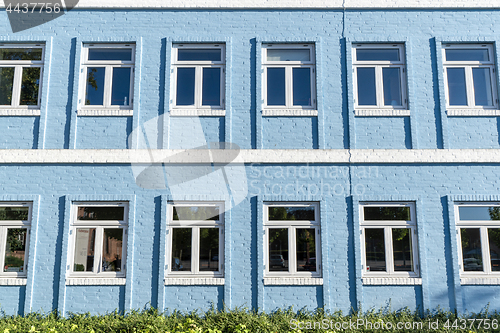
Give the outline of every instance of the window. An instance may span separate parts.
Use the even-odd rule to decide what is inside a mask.
[[[43,69],[44,57],[44,46],[41,44],[25,45],[13,44],[0,44],[0,108],[40,109],[40,89]]]
[[[317,203],[269,203],[265,205],[264,216],[265,238],[265,275],[268,277],[278,276],[287,277],[295,276],[312,277],[321,277],[320,235],[319,206]]]
[[[225,44],[174,44],[172,49],[173,69],[173,108],[203,109],[224,109],[225,71]]]
[[[26,277],[29,244],[29,240],[31,219],[31,204],[25,203],[18,203],[8,202],[6,203],[0,203],[0,263],[3,268],[0,273],[0,277]]]
[[[131,109],[133,102],[133,79],[135,58],[135,46],[132,44],[85,44],[82,51],[83,66],[82,64],[83,94],[80,98],[81,108],[101,108],[124,109]]]
[[[361,205],[361,225],[362,265],[364,277],[419,277],[419,270],[417,251],[417,242],[415,209],[413,203],[366,203]]]
[[[478,108],[487,109],[498,108],[495,73],[495,64],[492,44],[445,44],[442,50],[443,54],[444,72],[447,95],[447,106],[453,108]]]
[[[493,275],[496,277],[500,277],[500,204],[496,203],[489,203],[485,204],[477,203],[463,203],[455,206],[455,213],[457,217],[457,230],[459,245],[460,271],[462,276],[467,276],[471,277],[478,276]]]
[[[170,204],[168,209],[169,223],[167,234],[167,274],[171,276],[223,277],[224,241],[223,242],[224,226],[224,208],[222,203],[177,203]]]
[[[77,203],[73,205],[73,218],[70,232],[72,245],[70,248],[70,263],[69,267],[71,277],[125,277],[126,258],[127,224],[128,204],[124,203]]]
[[[401,44],[353,44],[353,73],[355,108],[398,109],[407,109],[405,66],[405,57],[404,46]]]
[[[315,82],[315,53],[313,44],[268,44],[263,46],[262,52],[263,74],[263,82],[262,80],[263,92],[264,108],[279,109],[287,108],[302,109],[312,109],[316,108]]]

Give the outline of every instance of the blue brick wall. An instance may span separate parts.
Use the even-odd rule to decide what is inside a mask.
[[[182,149],[199,147],[211,142],[225,142],[225,130],[224,117],[173,117],[170,119],[169,134],[169,149]]]
[[[291,307],[296,311],[304,308],[312,310],[323,306],[323,286],[267,286],[263,289],[265,290],[264,310],[270,312],[279,309],[286,309]]]
[[[124,149],[129,148],[127,139],[132,130],[132,117],[86,117],[78,117],[76,148],[83,149]]]
[[[371,309],[376,310],[382,309],[392,311],[407,307],[410,311],[422,311],[423,307],[422,296],[422,290],[421,286],[365,286],[363,289],[363,296],[365,300],[362,306],[364,311],[371,310]]]
[[[82,313],[89,312],[92,314],[102,314],[115,311],[115,310],[122,311],[124,310],[124,306],[125,286],[68,286],[66,293],[66,313]],[[90,303],[92,306],[88,307]]]
[[[453,117],[448,120],[449,130],[449,141],[450,148],[500,148],[499,127],[499,121],[497,117]]]
[[[0,289],[1,296],[0,301],[0,309],[7,314],[12,315],[23,314],[26,294],[26,286],[1,286]]]
[[[165,286],[165,300],[166,310],[173,311],[175,310],[188,311],[198,310],[203,312],[213,308],[221,310],[223,307],[223,302],[224,286]]]
[[[0,137],[0,149],[34,149],[38,148],[39,124],[39,117],[6,117],[0,117],[0,128],[2,128],[2,133]]]
[[[356,119],[356,148],[365,149],[408,149],[412,148],[411,143],[410,121],[409,117],[360,117]]]
[[[263,148],[280,149],[307,148],[309,149],[318,148],[317,117],[264,117],[262,122],[263,138]]]

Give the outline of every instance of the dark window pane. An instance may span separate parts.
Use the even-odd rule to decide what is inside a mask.
[[[364,207],[364,220],[368,221],[369,220],[391,220],[410,221],[411,219],[410,211],[410,207]]]
[[[310,53],[309,49],[273,49],[267,48],[267,61],[310,61]]]
[[[173,206],[173,220],[197,220],[201,221],[206,220],[212,220],[216,221],[219,220],[219,206]]]
[[[296,251],[297,267],[297,271],[310,271],[315,272],[317,271],[316,262],[316,251],[315,233],[316,229],[310,228],[296,228]]]
[[[94,228],[78,228],[74,231],[76,232],[75,241],[74,263],[73,272],[92,272],[94,265],[94,257],[96,229]]]
[[[475,220],[488,221],[490,220],[495,221],[500,220],[500,206],[460,206],[459,209],[459,216],[460,220],[467,221]]]
[[[221,68],[203,68],[203,75],[202,98],[202,105],[217,106],[221,105],[221,98],[220,100],[221,92],[220,88],[221,86]]]
[[[95,61],[101,61],[99,60],[106,61],[110,60],[119,61],[132,61],[132,49],[122,48],[89,48],[88,53],[88,60]]]
[[[267,105],[274,106],[274,105],[279,106],[283,106],[286,104],[285,99],[285,68],[267,68]]]
[[[0,105],[12,105],[12,93],[15,67],[0,67]]]
[[[461,237],[463,260],[463,271],[483,271],[483,264],[481,247],[480,230],[479,228],[461,228]]]
[[[130,98],[131,72],[131,68],[127,68],[115,67],[113,70],[112,84],[111,105],[121,105],[126,106],[130,105]]]
[[[413,271],[413,259],[411,229],[407,228],[392,228],[393,247],[394,267],[394,271]]]
[[[489,57],[488,53],[489,53],[487,49],[446,49],[445,53],[446,55],[446,61],[489,61]]]
[[[366,228],[365,231],[366,267],[366,271],[386,271],[385,247],[384,236],[384,228],[376,229]]]
[[[274,206],[269,208],[269,215],[268,217],[270,221],[298,220],[309,221],[314,221],[315,219],[314,207],[310,206],[306,207],[282,207]]]
[[[293,105],[308,106],[312,105],[311,96],[311,70],[308,68],[293,68]]]
[[[394,48],[388,49],[373,49],[357,48],[356,53],[357,61],[399,61],[400,59],[399,53],[399,49]]]
[[[449,105],[467,105],[467,97],[465,77],[465,68],[447,68],[448,87],[449,93]]]
[[[88,67],[87,70],[87,83],[85,101],[85,105],[103,105],[104,89],[105,71],[105,67]]]
[[[20,101],[20,105],[38,105],[39,86],[40,80],[41,69],[38,67],[24,67],[22,74],[22,80]]]
[[[272,228],[274,229],[269,229],[269,271],[289,271],[288,232],[288,228],[278,229]]]
[[[172,254],[171,271],[191,271],[191,261],[192,239],[192,228],[173,228],[172,231]]]
[[[96,207],[90,206],[84,207],[80,206],[78,209],[78,214],[77,219],[80,220],[124,220],[124,207]]]
[[[28,220],[29,207],[0,207],[0,220],[11,220],[24,221]]]
[[[500,271],[500,229],[498,228],[488,228],[489,247],[490,253],[491,267],[492,271]]]
[[[104,228],[103,242],[102,265],[102,271],[112,271],[117,272],[121,271],[122,260],[123,240],[123,234],[124,230],[120,228]]]
[[[490,72],[489,68],[472,68],[472,70],[474,85],[475,105],[482,106],[492,106],[493,103]]]
[[[42,48],[0,48],[0,60],[31,60],[38,61],[42,60]]]
[[[377,105],[376,96],[375,70],[375,68],[372,67],[368,68],[357,68],[357,77],[358,105]]]
[[[199,271],[219,271],[219,228],[200,228],[200,238],[199,267]]]
[[[5,252],[4,272],[24,272],[25,254],[26,249],[27,233],[27,228],[8,228],[7,233]]]
[[[178,61],[221,61],[221,49],[204,49],[200,48],[192,49],[178,48]]]
[[[400,68],[395,68],[383,67],[382,70],[383,81],[384,97],[384,105],[398,106],[402,105],[401,80]]]
[[[194,105],[195,101],[195,68],[177,68],[177,84],[176,105]]]

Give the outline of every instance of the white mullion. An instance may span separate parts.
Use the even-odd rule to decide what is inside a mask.
[[[375,71],[376,99],[376,105],[378,108],[382,108],[385,106],[384,103],[383,79],[382,68],[382,66],[378,65],[377,66],[373,66],[375,67]]]
[[[476,107],[475,100],[474,88],[474,84],[472,72],[472,67],[474,66],[465,66],[465,78],[466,84],[467,102],[467,106],[470,107]]]
[[[461,234],[462,227],[459,226],[456,230],[457,230],[457,245],[459,253],[459,270],[461,273],[465,273],[465,270],[463,258],[462,239],[462,232]],[[457,211],[456,213],[457,215],[454,216],[458,216]]]
[[[195,87],[195,95],[194,106],[197,110],[198,109],[202,107],[202,94],[203,90],[202,86],[203,82],[203,69],[206,67],[201,65],[196,65],[195,68],[195,83],[194,81]]]
[[[386,252],[385,250],[386,258],[386,272],[389,274],[394,274],[394,250],[393,248],[392,227],[384,227],[384,232],[386,247]]]
[[[22,78],[23,66],[21,65],[16,65],[15,68],[14,73],[14,77],[12,91],[12,95],[11,106],[14,107],[19,107],[20,105],[21,86],[22,82]]]
[[[295,242],[296,236],[295,237],[296,231],[296,226],[293,226],[287,229],[290,231],[288,232],[289,242],[288,254],[289,266],[289,274],[293,274],[297,273],[297,265],[296,250],[296,246]]]
[[[285,107],[288,108],[294,107],[293,106],[293,66],[284,66],[285,68]]]
[[[5,273],[3,268],[5,267],[4,263],[5,261],[5,257],[6,239],[7,227],[5,226],[0,226],[0,247],[1,245],[0,252],[0,267],[2,268],[1,273],[2,274],[4,274]]]
[[[492,97],[492,107],[497,108],[498,106],[497,87],[496,82],[497,82],[496,78],[496,74],[494,69],[494,65],[489,65],[486,67],[488,67],[490,75],[490,86]]]
[[[94,245],[94,264],[93,273],[96,274],[102,273],[101,269],[102,265],[102,257],[103,235],[103,229],[105,229],[101,226],[95,226],[96,231],[96,235]]]
[[[491,269],[491,265],[489,249],[489,241],[488,236],[487,227],[482,226],[480,229],[481,244],[481,248],[483,261],[483,272],[489,274],[491,274],[492,270]]]
[[[412,254],[411,252],[413,264],[413,269],[414,273],[418,276],[420,273],[420,268],[418,252],[416,229],[415,225],[410,227],[412,246]]]
[[[111,86],[112,82],[113,68],[115,66],[109,65],[105,65],[105,75],[103,97],[103,106],[107,107],[111,106],[111,90],[112,92]]]
[[[366,239],[365,232],[366,228],[362,226],[361,233],[361,249],[362,267],[362,274],[364,274],[367,272],[366,253]]]
[[[192,238],[191,269],[191,273],[194,274],[198,274],[199,272],[199,254],[200,232],[200,227],[192,227]]]

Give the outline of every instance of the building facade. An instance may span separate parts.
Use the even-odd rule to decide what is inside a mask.
[[[489,1],[330,1],[242,2],[214,1],[170,2],[147,1],[139,7],[129,1],[99,3],[88,0],[33,27],[33,16],[22,16],[23,7],[7,6],[0,11],[0,225],[0,308],[9,315],[34,311],[88,312],[125,311],[150,305],[161,310],[187,310],[244,307],[270,311],[280,308],[342,310],[380,308],[423,310],[439,308],[463,311],[500,310],[500,141],[499,77],[500,3]]]

